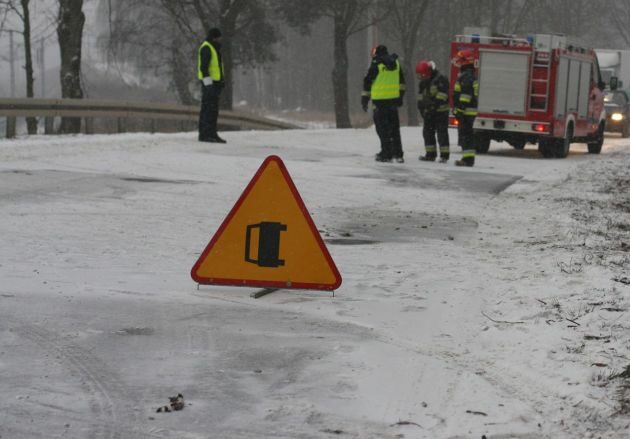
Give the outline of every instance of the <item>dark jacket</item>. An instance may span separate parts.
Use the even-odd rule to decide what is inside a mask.
[[[476,111],[478,100],[478,84],[474,68],[471,64],[470,66],[463,66],[456,81],[453,92],[453,103],[455,115],[476,115]]]
[[[362,96],[370,98],[371,92],[372,85],[379,73],[379,64],[384,64],[387,70],[395,70],[398,57],[396,54],[387,54],[385,55],[376,56],[372,61],[363,82],[363,91]],[[405,80],[402,66],[399,71],[400,97],[396,99],[390,99],[373,101],[374,105],[379,106],[401,106],[405,92]]]
[[[212,53],[210,49],[206,46],[201,49],[200,53],[201,61],[201,71],[204,78],[210,76],[210,62],[212,57]],[[219,64],[223,72],[223,65],[221,51],[221,43],[214,41],[209,37],[205,39],[213,46],[217,53]],[[222,77],[221,81],[217,81],[212,85],[223,86],[224,84],[224,77]]]
[[[431,77],[420,81],[419,83],[418,100],[418,108],[423,116],[425,113],[444,112],[449,112],[449,106],[448,98],[449,88],[449,82],[447,78],[436,70],[434,70]]]

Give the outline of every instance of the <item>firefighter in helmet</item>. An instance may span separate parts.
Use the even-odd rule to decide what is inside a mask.
[[[402,104],[405,91],[405,79],[396,54],[389,54],[386,46],[380,45],[373,48],[371,52],[372,61],[364,80],[361,102],[363,110],[367,111],[370,98],[373,103],[373,118],[375,126],[381,145],[381,150],[375,157],[375,161],[388,162],[394,160],[399,163],[404,163],[400,131],[398,109]]]
[[[460,72],[454,85],[453,94],[453,98],[454,114],[458,121],[458,140],[463,152],[461,160],[454,162],[458,166],[466,166],[470,167],[474,166],[475,158],[475,150],[473,134],[473,126],[477,111],[478,91],[479,87],[475,72],[474,63],[475,59],[473,50],[466,49],[458,51],[456,55],[452,60],[453,64],[459,68]]]
[[[423,135],[426,154],[420,157],[421,161],[435,161],[437,157],[437,144],[439,144],[439,154],[441,163],[447,162],[449,158],[449,149],[448,118],[450,109],[448,100],[449,82],[447,78],[437,70],[434,61],[422,60],[416,63],[416,73],[420,81],[419,86],[417,106],[423,119]]]

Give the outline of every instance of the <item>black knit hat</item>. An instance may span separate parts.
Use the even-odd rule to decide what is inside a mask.
[[[386,46],[382,45],[378,45],[378,46],[373,47],[371,51],[371,55],[373,58],[377,56],[383,56],[388,54],[388,51]]]
[[[211,28],[208,33],[207,38],[209,40],[213,40],[221,37],[222,35],[221,31],[217,28]]]

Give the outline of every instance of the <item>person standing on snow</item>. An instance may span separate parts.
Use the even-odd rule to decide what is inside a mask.
[[[198,78],[201,82],[202,91],[201,108],[199,116],[199,133],[198,140],[203,142],[220,143],[227,143],[217,134],[217,125],[219,110],[219,97],[224,86],[224,72],[223,61],[221,55],[221,40],[222,36],[221,31],[217,28],[212,28],[208,33],[207,37],[201,44],[198,50]]]
[[[399,163],[404,163],[400,131],[400,125],[398,113],[398,109],[402,104],[405,91],[405,79],[396,54],[389,55],[386,46],[380,45],[373,48],[371,52],[372,61],[364,80],[361,102],[363,110],[367,112],[368,104],[371,98],[373,105],[373,118],[375,126],[381,145],[381,151],[375,155],[375,161],[388,162],[394,160]]]
[[[448,129],[449,105],[448,99],[449,87],[449,80],[437,70],[434,61],[422,60],[416,63],[416,73],[420,80],[417,105],[423,120],[423,135],[425,147],[425,155],[418,158],[423,161],[435,161],[437,157],[437,144],[439,143],[440,163],[446,163],[449,158],[450,149]]]
[[[473,134],[473,126],[477,113],[478,92],[479,88],[474,67],[474,54],[472,50],[460,50],[452,60],[453,64],[461,70],[454,85],[453,94],[453,98],[454,114],[458,121],[458,139],[463,151],[462,159],[455,162],[456,166],[466,166],[470,167],[474,166],[475,158],[475,150]]]

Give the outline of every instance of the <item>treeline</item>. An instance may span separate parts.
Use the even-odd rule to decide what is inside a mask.
[[[56,31],[61,60],[59,76],[60,77],[61,93],[63,98],[83,98],[81,83],[81,59],[82,39],[85,16],[82,10],[83,6],[83,0],[55,0],[49,1],[51,8],[49,12]],[[24,67],[27,97],[34,97],[34,76],[31,34],[32,25],[31,20],[31,13],[36,1],[41,2],[36,6],[41,6],[46,0],[0,0],[0,30],[5,33],[14,32],[20,33],[23,39],[24,55]],[[82,123],[79,118],[67,118],[62,118],[60,130],[61,133],[78,133]],[[38,119],[30,117],[26,119],[28,134],[37,134]],[[8,21],[20,23],[19,28],[15,29],[7,28]]]
[[[101,54],[107,65],[115,65],[118,71],[133,75],[141,85],[151,84],[162,92],[160,98],[191,104],[197,103],[199,88],[196,78],[197,49],[210,27],[219,27],[223,34],[223,53],[227,82],[221,105],[224,109],[243,104],[248,108],[279,111],[300,109],[333,113],[337,127],[351,127],[351,115],[360,111],[359,98],[363,77],[369,63],[369,49],[376,44],[384,44],[399,55],[408,83],[407,118],[411,124],[417,121],[414,96],[416,84],[414,68],[417,59],[432,58],[441,70],[448,71],[449,41],[466,26],[487,27],[496,34],[563,33],[593,47],[620,48],[630,45],[630,0],[273,0],[90,0],[98,3],[96,30]],[[63,97],[79,98],[83,97],[81,65],[81,37],[83,30],[83,0],[38,0],[57,5],[57,33],[62,55],[61,81]],[[25,48],[30,51],[28,12],[29,0],[0,0],[0,14],[14,14],[22,19]],[[32,63],[27,52],[25,70],[32,97]],[[67,131],[77,128],[68,121]]]
[[[487,27],[497,34],[562,33],[593,47],[630,47],[630,29],[630,1],[546,0],[453,0],[447,1],[425,0],[390,0],[377,2],[382,11],[376,14],[375,25],[350,36],[348,43],[348,90],[351,113],[361,112],[359,96],[363,78],[369,62],[369,48],[378,42],[387,45],[390,50],[399,54],[407,79],[410,96],[405,100],[407,117],[410,124],[417,123],[418,113],[415,107],[415,64],[418,59],[427,58],[434,60],[442,71],[448,72],[450,41],[467,26]],[[254,105],[277,110],[301,108],[332,111],[335,97],[331,73],[339,61],[333,51],[334,27],[332,19],[322,19],[312,25],[310,34],[302,35],[292,30],[286,32],[286,38],[277,44],[274,52],[279,61],[249,69],[239,69],[240,74],[235,75],[236,95]]]

